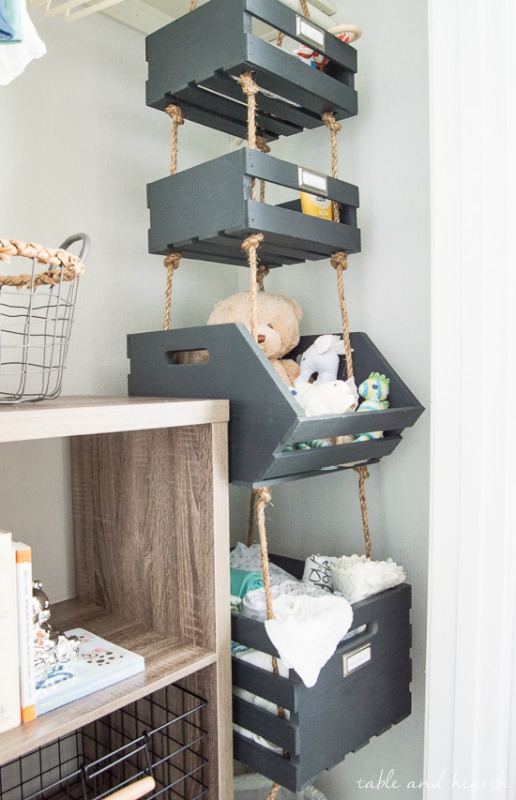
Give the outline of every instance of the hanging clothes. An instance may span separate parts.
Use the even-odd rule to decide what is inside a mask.
[[[6,85],[20,75],[31,61],[46,54],[47,50],[45,45],[39,36],[26,9],[25,0],[19,0],[21,13],[21,41],[4,42],[4,46],[0,43],[0,85]]]
[[[0,0],[0,43],[13,40],[14,34],[14,30],[9,19],[8,20],[6,5],[5,0]]]

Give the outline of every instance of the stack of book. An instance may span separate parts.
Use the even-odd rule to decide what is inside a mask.
[[[36,685],[36,660],[40,654],[33,620],[32,577],[32,548],[24,543],[13,541],[11,533],[0,529],[0,734],[24,722],[30,722],[39,715],[144,671],[145,665],[143,656],[111,643],[82,628],[78,628],[65,633],[79,638],[79,651],[76,657],[65,662],[55,663],[41,682]]]

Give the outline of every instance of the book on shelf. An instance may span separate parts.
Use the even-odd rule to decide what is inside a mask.
[[[21,542],[13,542],[13,546],[15,562],[18,632],[18,645],[20,680],[21,722],[28,722],[36,718],[36,701],[35,694],[36,684],[34,658],[34,632],[32,602],[32,550],[30,546]]]
[[[54,667],[42,684],[36,688],[36,708],[38,716],[73,701],[126,679],[144,671],[145,665],[143,656],[116,645],[82,628],[77,628],[65,632],[67,636],[77,636],[79,640],[79,652],[75,659],[61,663]]]
[[[20,687],[18,645],[15,573],[15,563],[12,544],[12,534],[7,531],[0,529],[0,733],[15,727],[21,723],[20,704]]]

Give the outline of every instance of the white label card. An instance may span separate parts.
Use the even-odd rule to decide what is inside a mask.
[[[325,45],[325,31],[315,26],[302,17],[296,16],[296,32],[299,37],[323,48]]]
[[[363,666],[371,660],[372,654],[371,645],[366,645],[362,647],[343,655],[343,676],[345,677],[354,671]]]
[[[323,174],[307,170],[302,167],[298,167],[298,178],[299,188],[311,190],[316,190],[319,195],[327,195],[327,177]]]

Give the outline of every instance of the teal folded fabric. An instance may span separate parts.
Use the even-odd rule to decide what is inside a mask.
[[[0,0],[0,42],[5,43],[17,43],[23,40],[22,0]]]
[[[260,588],[264,586],[263,578],[261,573],[257,571],[253,572],[232,568],[230,568],[230,577],[231,595],[242,598],[250,591]]]

